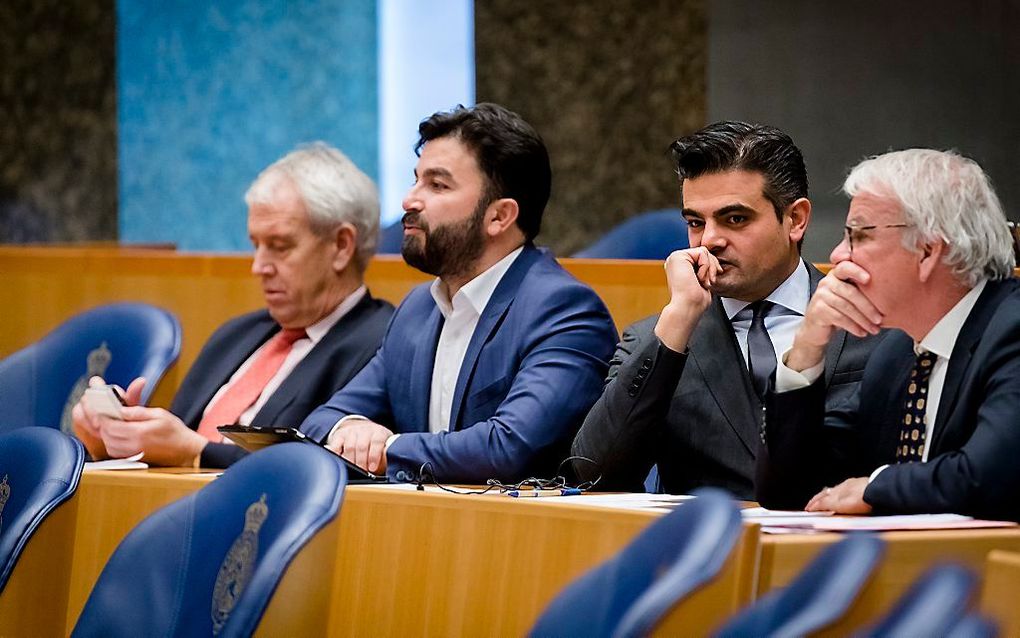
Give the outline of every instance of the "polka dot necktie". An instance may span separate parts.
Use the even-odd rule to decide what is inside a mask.
[[[926,413],[928,398],[928,383],[937,355],[930,352],[924,352],[917,356],[907,387],[907,392],[896,455],[896,463],[921,462],[926,443]]]

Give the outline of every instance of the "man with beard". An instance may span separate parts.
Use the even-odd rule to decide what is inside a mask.
[[[531,476],[551,476],[565,455],[578,425],[599,394],[616,333],[607,309],[592,290],[566,273],[553,258],[533,245],[550,191],[551,175],[547,151],[537,132],[517,115],[493,103],[433,115],[420,124],[415,182],[405,199],[403,255],[407,263],[438,278],[411,291],[396,312],[378,354],[355,379],[307,418],[300,428],[355,464],[400,482],[426,477],[453,482],[513,481]]]
[[[360,371],[376,351],[393,310],[389,303],[372,298],[363,282],[363,273],[376,247],[380,209],[374,184],[343,153],[321,142],[295,150],[262,171],[244,197],[248,207],[248,233],[253,246],[252,274],[260,279],[267,308],[229,320],[208,339],[179,388],[169,410],[137,405],[145,380],[137,379],[128,386],[121,420],[94,413],[83,399],[71,411],[76,435],[83,441],[93,459],[124,457],[143,452],[146,463],[225,468],[245,454],[242,449],[225,441],[215,427],[233,422],[248,425],[295,425]],[[90,383],[104,383],[97,376]]]
[[[755,470],[763,416],[762,399],[777,366],[776,353],[788,348],[822,273],[800,258],[800,245],[812,214],[803,156],[789,136],[773,127],[721,121],[674,142],[671,148],[681,182],[683,214],[688,224],[691,249],[674,252],[664,263],[671,300],[660,313],[626,328],[613,360],[604,393],[592,409],[573,444],[572,452],[589,460],[573,462],[578,475],[589,481],[601,476],[601,489],[638,491],[653,465],[657,465],[663,491],[684,494],[701,485],[723,487],[739,498],[753,499]],[[840,331],[832,338],[823,381],[828,404],[837,405],[855,389],[874,339],[859,339]]]

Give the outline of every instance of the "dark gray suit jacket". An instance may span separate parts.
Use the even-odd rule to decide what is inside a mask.
[[[393,311],[392,305],[366,294],[315,346],[295,368],[254,417],[252,424],[298,427],[305,417],[357,374],[371,358],[379,346]],[[189,428],[196,429],[210,400],[248,357],[281,328],[266,311],[261,310],[232,319],[218,329],[207,341],[179,387],[170,408]],[[225,443],[208,443],[202,453],[201,466],[217,468],[227,467],[246,454],[242,448]]]
[[[581,479],[591,480],[602,473],[598,490],[643,491],[643,481],[653,465],[657,465],[663,490],[669,493],[689,493],[698,486],[720,486],[742,499],[753,499],[756,458],[761,439],[762,405],[753,389],[747,367],[732,328],[719,298],[715,297],[690,338],[688,354],[677,353],[662,345],[653,332],[658,316],[651,316],[627,328],[614,356],[604,392],[587,417],[572,446],[572,454],[592,459],[595,464],[575,460],[574,469]],[[846,401],[860,380],[867,357],[878,338],[859,339],[840,331],[828,348],[824,378],[829,406]],[[812,294],[823,274],[808,264]]]

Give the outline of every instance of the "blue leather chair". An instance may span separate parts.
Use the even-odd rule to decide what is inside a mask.
[[[171,636],[250,636],[255,630],[284,571],[311,537],[338,515],[348,475],[340,458],[324,449],[304,443],[284,443],[247,456],[206,487],[151,514],[124,538],[102,571],[79,618],[72,636],[126,637],[148,635]]]
[[[877,536],[855,532],[839,542],[824,549],[787,587],[769,592],[737,615],[716,633],[721,637],[739,637],[752,636],[778,638],[803,636],[828,626],[843,616],[852,604],[879,562],[884,550],[884,543]]]
[[[977,581],[974,575],[965,567],[950,564],[934,567],[921,576],[894,606],[891,612],[875,626],[860,635],[874,638],[908,638],[916,636],[946,636],[965,616]]]
[[[17,561],[29,539],[43,521],[54,509],[73,495],[78,485],[84,462],[84,449],[79,442],[55,430],[44,428],[25,428],[0,434],[0,592],[2,592]]]
[[[400,254],[403,240],[403,226],[399,220],[395,223],[380,229],[378,245],[376,251],[379,254]]]
[[[992,620],[976,614],[965,616],[965,617],[952,628],[946,636],[946,638],[997,638],[1000,633],[998,625]]]
[[[620,223],[588,247],[571,256],[581,258],[664,260],[673,251],[689,247],[687,225],[678,209],[664,209],[641,213]]]
[[[179,356],[181,340],[181,328],[175,316],[165,310],[143,303],[116,303],[97,307],[72,317],[38,341],[0,361],[0,404],[4,412],[0,431],[29,426],[47,426],[70,432],[70,409],[78,401],[92,375],[102,375],[107,381],[124,387],[139,375],[149,380],[141,399],[145,402],[166,370]]]
[[[718,574],[740,536],[741,518],[734,500],[722,490],[707,488],[695,492],[698,498],[684,504],[651,525],[614,557],[579,578],[565,588],[548,606],[531,630],[531,636],[583,636],[590,638],[605,636],[634,636],[647,634],[672,607]]]

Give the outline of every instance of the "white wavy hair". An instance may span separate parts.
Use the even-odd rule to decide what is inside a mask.
[[[245,201],[247,205],[272,203],[273,190],[281,178],[289,178],[297,188],[307,208],[312,229],[320,235],[330,234],[343,223],[351,223],[357,231],[357,242],[354,263],[362,273],[377,248],[380,216],[378,194],[374,182],[340,151],[323,142],[314,142],[297,148],[262,171],[246,192]]]
[[[916,252],[922,243],[941,240],[946,243],[948,250],[943,261],[963,284],[973,287],[981,278],[1002,279],[1012,275],[1015,262],[1011,238],[1002,206],[987,176],[977,163],[952,151],[940,151],[929,149],[908,149],[875,156],[863,161],[853,168],[844,183],[843,191],[851,197],[861,194],[893,199],[899,203],[909,227],[904,229],[902,241],[905,248]]]

